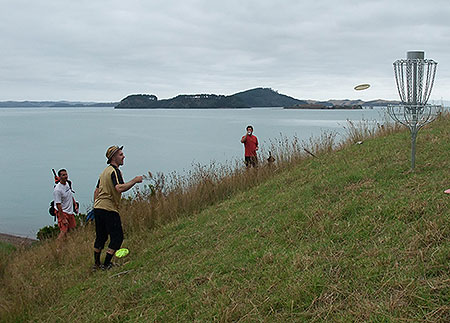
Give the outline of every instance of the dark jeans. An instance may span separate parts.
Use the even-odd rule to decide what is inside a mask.
[[[94,248],[103,249],[109,235],[110,239],[110,242],[108,247],[113,250],[119,250],[123,240],[123,233],[120,216],[117,212],[109,211],[101,209],[94,209],[95,221],[96,235],[96,239],[94,244]]]
[[[258,160],[256,156],[245,156],[245,163],[246,167],[251,167],[249,166],[256,167],[258,163]]]

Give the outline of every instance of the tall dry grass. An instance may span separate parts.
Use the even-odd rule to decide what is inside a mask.
[[[212,163],[206,166],[198,164],[189,172],[183,176],[175,172],[168,174],[157,173],[152,177],[147,175],[144,187],[136,190],[133,197],[123,201],[121,210],[121,214],[128,214],[124,219],[124,226],[136,233],[149,230],[183,216],[194,214],[211,205],[227,198],[236,193],[250,188],[264,181],[275,173],[288,167],[293,167],[308,158],[318,158],[322,155],[370,138],[387,135],[405,129],[385,118],[383,123],[364,120],[357,122],[347,121],[345,140],[337,141],[337,134],[333,132],[326,132],[317,137],[313,137],[308,140],[300,140],[296,137],[289,138],[281,134],[278,139],[270,140],[267,144],[262,146],[259,155],[258,168],[245,168],[242,161],[235,160],[226,164]],[[274,157],[275,161],[271,163],[267,160],[269,153]]]
[[[400,131],[401,129],[405,129],[405,127],[397,123],[390,122],[387,115],[382,123],[376,122],[371,122],[367,120],[361,120],[356,122],[347,120],[347,124],[344,128],[347,134],[346,138],[342,144],[346,145],[350,143],[360,142],[368,138],[373,138],[379,136],[384,136]]]
[[[127,245],[137,250],[143,247],[142,241],[155,228],[182,217],[198,213],[203,209],[262,182],[281,170],[295,166],[308,158],[318,158],[322,155],[366,139],[384,135],[401,130],[395,124],[387,122],[381,125],[366,121],[359,123],[349,122],[347,129],[347,139],[337,142],[335,133],[325,133],[318,137],[303,142],[296,138],[290,139],[284,136],[270,142],[261,148],[258,168],[246,169],[242,161],[233,161],[226,164],[212,163],[206,166],[197,165],[185,175],[174,173],[167,174],[157,173],[152,177],[148,176],[142,188],[136,189],[134,195],[123,200],[120,211],[124,225]],[[2,263],[3,269],[0,273],[0,316],[5,320],[26,320],[28,314],[43,306],[48,307],[61,295],[62,291],[84,280],[90,274],[90,267],[93,262],[92,251],[94,236],[93,227],[88,225],[77,229],[62,243],[53,240],[42,242],[28,249],[17,252]],[[266,160],[269,150],[275,159],[272,164]]]
[[[127,214],[124,222],[128,229],[134,232],[146,231],[167,223],[183,216],[194,214],[205,208],[229,197],[236,193],[250,188],[262,182],[280,170],[294,166],[306,158],[317,157],[324,153],[332,151],[336,144],[335,134],[324,134],[317,138],[313,138],[308,141],[300,141],[296,138],[290,139],[284,136],[270,142],[267,148],[262,148],[259,155],[258,167],[252,168],[246,168],[241,161],[236,160],[227,164],[212,163],[206,166],[195,164],[193,170],[184,175],[173,173],[168,174],[158,173],[152,177],[147,175],[144,187],[136,190],[133,197],[123,201],[121,208],[121,214]],[[269,151],[274,159],[273,163],[268,162]]]

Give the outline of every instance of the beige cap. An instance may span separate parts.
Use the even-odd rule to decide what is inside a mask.
[[[116,145],[108,148],[106,152],[107,163],[109,164],[110,163],[112,158],[116,152],[123,149],[123,146],[120,147]]]

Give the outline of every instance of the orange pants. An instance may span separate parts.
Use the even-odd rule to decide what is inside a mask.
[[[66,232],[70,229],[72,229],[76,227],[76,223],[75,219],[74,214],[68,214],[64,212],[57,212],[58,224],[58,226],[61,232]]]

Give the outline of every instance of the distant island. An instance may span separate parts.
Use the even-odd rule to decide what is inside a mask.
[[[396,101],[383,100],[381,99],[368,101],[356,100],[347,100],[335,100],[321,101],[307,100],[306,103],[298,104],[292,106],[284,107],[286,109],[337,109],[335,110],[344,109],[348,109],[352,110],[357,109],[363,109],[365,106],[370,108],[379,106],[386,106],[390,104],[397,104],[400,102]]]
[[[270,88],[255,88],[231,95],[240,99],[250,106],[253,107],[283,107],[290,106],[298,104],[303,104],[307,103],[306,101],[297,99],[280,93]]]
[[[259,107],[281,107],[291,105],[306,103],[306,101],[299,100],[279,93],[269,88],[255,88],[227,96],[223,95],[207,94],[179,95],[173,98],[160,100],[154,95],[146,94],[136,94],[130,95],[123,99],[115,108],[118,109],[150,109],[154,108],[171,109],[185,109],[189,108],[198,109],[212,109],[223,108],[228,109]]]
[[[270,88],[255,88],[227,96],[223,95],[208,94],[179,95],[174,98],[159,100],[156,95],[150,94],[133,94],[128,96],[121,100],[119,104],[114,107],[117,109],[229,109],[244,108],[267,107],[283,107],[287,109],[361,109],[364,107],[385,106],[396,101],[378,100],[369,101],[355,100],[332,100],[326,101],[300,100],[280,93]]]
[[[288,107],[284,107],[284,109],[329,109],[329,110],[333,109],[337,110],[342,109],[349,110],[363,109],[362,105],[337,105],[329,104],[309,103],[304,103],[306,104],[301,104]]]
[[[367,101],[346,99],[340,100],[317,101],[315,100],[301,100],[282,94],[277,91],[270,88],[264,88],[260,87],[236,93],[231,95],[203,94],[188,94],[181,95],[168,99],[163,99],[159,100],[156,95],[150,94],[135,94],[129,95],[119,102],[105,102],[101,103],[97,102],[61,101],[4,101],[0,102],[0,108],[56,108],[67,107],[71,108],[86,107],[113,107],[117,109],[230,109],[276,107],[283,107],[287,109],[359,109],[367,107],[386,106],[389,104],[398,104],[398,101],[378,100]]]
[[[141,94],[129,95],[119,103],[115,108],[118,109],[156,109],[154,108],[163,109],[186,109],[190,108],[199,109],[228,108],[250,108],[250,106],[245,103],[240,99],[236,97],[220,95],[210,94],[186,95],[179,95],[170,99],[158,100],[155,95]]]
[[[73,107],[114,107],[119,103],[115,102],[100,103],[98,102],[84,102],[62,101],[2,101],[0,104],[0,108],[29,108],[44,107],[48,108]]]

